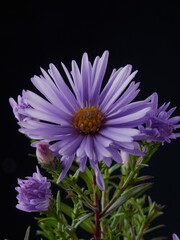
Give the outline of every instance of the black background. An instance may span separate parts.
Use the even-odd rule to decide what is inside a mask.
[[[75,59],[79,64],[83,52],[87,52],[91,61],[98,55],[102,55],[105,49],[110,50],[110,56],[106,79],[107,79],[113,67],[118,68],[128,63],[132,64],[134,70],[140,70],[135,81],[141,81],[141,91],[137,99],[143,99],[149,96],[152,92],[157,91],[159,95],[159,103],[171,101],[171,106],[179,106],[179,80],[179,62],[180,53],[179,49],[180,13],[180,1],[107,1],[94,1],[53,1],[43,2],[39,1],[7,2],[1,6],[1,28],[0,33],[1,45],[1,107],[2,111],[1,138],[1,159],[0,163],[1,191],[0,239],[18,240],[23,239],[25,231],[28,225],[32,226],[31,239],[36,239],[34,234],[36,226],[34,218],[36,214],[23,212],[16,209],[16,193],[14,189],[17,184],[17,179],[30,175],[35,171],[36,161],[26,155],[34,150],[29,145],[29,141],[17,131],[18,127],[8,102],[10,96],[15,98],[24,89],[35,90],[30,81],[31,77],[35,74],[40,75],[40,66],[47,70],[48,64],[52,62],[62,71],[60,64],[62,60],[70,70],[71,59]],[[155,176],[153,188],[149,192],[154,200],[166,206],[164,215],[159,218],[158,223],[165,223],[168,227],[158,232],[170,239],[173,231],[180,235],[180,205],[179,186],[180,150],[179,146],[180,140],[175,140],[170,144],[166,144],[154,155],[146,172]],[[175,114],[180,116],[180,107]]]

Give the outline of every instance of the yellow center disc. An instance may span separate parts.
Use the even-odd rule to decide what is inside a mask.
[[[76,114],[74,116],[74,127],[78,129],[79,129],[79,131],[85,134],[93,134],[98,131],[101,125],[102,117],[102,116],[99,110],[93,106],[91,107],[80,108]]]

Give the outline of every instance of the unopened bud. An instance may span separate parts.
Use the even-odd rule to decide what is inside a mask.
[[[54,160],[54,157],[51,150],[49,148],[50,145],[48,143],[44,142],[40,142],[38,145],[36,150],[36,154],[38,161],[40,164],[48,166],[52,164]]]
[[[130,158],[128,153],[124,151],[121,150],[121,156],[124,167],[128,168],[130,163]]]

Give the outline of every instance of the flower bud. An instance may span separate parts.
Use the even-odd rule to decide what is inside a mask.
[[[121,156],[124,167],[128,168],[130,163],[128,162],[130,162],[130,158],[128,153],[124,151],[121,150]]]
[[[38,145],[36,150],[36,154],[38,161],[41,165],[45,165],[48,166],[52,164],[54,160],[54,157],[51,150],[49,148],[50,145],[48,143],[44,142],[40,142]]]

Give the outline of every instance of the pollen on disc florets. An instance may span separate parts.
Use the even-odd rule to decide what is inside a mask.
[[[102,121],[102,115],[99,110],[95,107],[94,106],[90,107],[85,106],[87,107],[83,108],[80,108],[76,114],[74,116],[74,127],[78,129],[79,129],[80,132],[86,134],[93,134],[98,131],[101,125]]]

